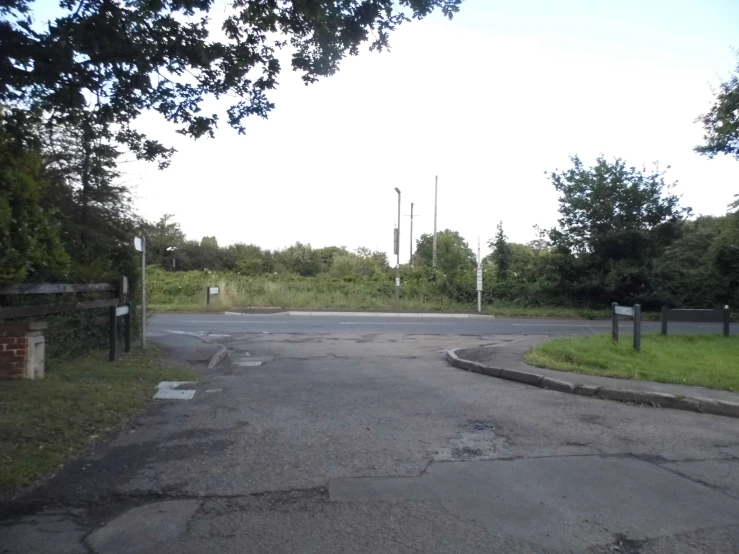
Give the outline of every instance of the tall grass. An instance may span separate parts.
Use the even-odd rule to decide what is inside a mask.
[[[152,309],[171,311],[218,311],[253,307],[376,310],[396,309],[394,282],[392,277],[339,278],[325,274],[314,277],[303,277],[292,275],[265,275],[250,277],[233,273],[213,272],[165,272],[157,268],[151,268],[148,281],[148,295]],[[437,283],[422,280],[406,279],[401,290],[400,309],[411,311],[476,311],[476,303],[456,300],[442,293]],[[509,317],[530,316],[608,318],[608,310],[549,306],[528,307],[487,300],[484,306],[484,313]],[[219,286],[220,294],[212,297],[210,304],[206,306],[206,291],[208,286]]]

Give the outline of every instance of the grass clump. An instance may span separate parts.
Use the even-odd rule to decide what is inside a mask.
[[[163,367],[158,354],[153,348],[120,355],[116,362],[107,361],[107,352],[99,351],[74,359],[49,363],[44,380],[26,380],[0,381],[0,491],[23,485],[54,470],[61,464],[77,455],[99,438],[138,411],[152,398],[157,383],[164,380],[197,380],[194,372]]]
[[[614,343],[609,335],[597,335],[573,338],[560,338],[536,347],[526,354],[525,361],[531,365],[584,374],[696,386],[733,391],[739,391],[739,336],[726,337],[707,334],[675,335],[644,334],[642,338],[641,352],[636,352],[633,348],[631,335],[622,335],[619,343]]]

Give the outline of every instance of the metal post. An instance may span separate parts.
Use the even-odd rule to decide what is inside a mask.
[[[146,238],[142,233],[141,241],[142,245],[141,268],[141,339],[142,349],[145,349],[146,345]]]
[[[667,305],[663,305],[661,311],[661,319],[660,317],[661,325],[661,335],[668,335],[668,318],[669,310]]]
[[[129,309],[125,317],[125,329],[124,327],[125,335],[124,339],[125,341],[125,352],[128,353],[131,351],[132,333],[132,307],[130,303],[127,303],[126,306]]]
[[[117,337],[116,318],[116,306],[109,306],[109,359],[111,362],[116,360],[116,341]]]
[[[414,203],[411,203],[410,220],[410,253],[409,262],[412,269],[413,267],[413,259],[414,255],[413,240],[413,221],[414,207]]]
[[[639,353],[641,349],[641,308],[640,304],[635,304],[633,308],[634,309],[633,316],[634,320],[633,327],[633,339],[634,349]]]
[[[396,264],[397,262],[396,273],[396,288],[395,292],[396,300],[396,308],[400,310],[400,248],[398,247]],[[401,214],[401,192],[396,186],[395,190],[398,195],[398,220],[397,224],[398,242],[398,246],[400,243],[400,236]]]
[[[613,302],[611,305],[612,317],[611,316],[612,322],[612,340],[617,343],[619,340],[619,335],[618,316],[616,310],[617,303]]]
[[[480,275],[482,271],[481,260],[480,239],[478,236],[478,256],[477,273],[476,277]],[[482,290],[478,285],[477,290],[477,309],[478,313],[481,313],[481,296]]]
[[[206,289],[206,305],[209,305],[210,303],[210,286],[207,286]]]
[[[436,269],[437,259],[437,213],[438,191],[438,175],[435,178],[435,189],[434,212],[434,225],[433,230],[432,253],[432,267]]]
[[[730,334],[730,310],[728,305],[725,305],[724,309],[723,320],[723,334],[728,337]]]

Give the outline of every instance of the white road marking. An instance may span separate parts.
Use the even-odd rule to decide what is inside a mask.
[[[260,366],[264,363],[261,361],[241,361],[237,362],[237,365],[243,367],[255,367]]]
[[[405,325],[403,326],[413,325],[406,322],[350,322],[340,322],[341,325],[372,325],[376,326],[397,325]],[[421,323],[416,323],[424,326],[427,325],[445,325],[451,323],[441,322],[425,322]]]
[[[214,393],[221,392],[224,390],[221,388],[217,388],[213,389],[208,389],[204,391],[207,393]]]
[[[546,327],[552,326],[555,327],[594,327],[592,326],[601,327],[607,327],[610,325],[599,325],[577,324],[567,324],[545,323],[539,324],[512,324],[512,326],[535,327],[545,326]]]

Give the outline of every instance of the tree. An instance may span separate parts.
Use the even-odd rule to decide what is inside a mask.
[[[458,232],[447,229],[437,233],[437,268],[443,272],[448,273],[464,270],[473,269],[476,264],[476,256],[467,243]],[[417,241],[417,246],[414,258],[419,265],[432,267],[433,249],[433,234],[423,234]]]
[[[506,280],[507,278],[511,263],[511,248],[504,233],[502,220],[500,221],[497,227],[495,239],[490,241],[489,245],[493,250],[491,258],[496,265],[498,275],[501,280]]]
[[[303,74],[306,84],[335,73],[345,54],[357,55],[361,44],[370,41],[370,48],[380,50],[388,46],[389,34],[405,21],[423,18],[438,7],[449,19],[458,11],[461,0],[338,0],[310,1],[284,0],[232,0],[220,30],[216,30],[209,16],[216,3],[210,0],[152,2],[147,0],[61,0],[62,15],[43,29],[33,25],[33,0],[6,0],[0,7],[0,101],[44,111],[55,121],[71,123],[86,120],[98,138],[111,139],[125,144],[142,159],[168,158],[172,151],[132,128],[131,124],[143,111],[154,110],[179,127],[179,132],[196,138],[213,133],[219,122],[219,114],[203,113],[203,104],[210,98],[230,97],[238,99],[225,111],[228,124],[243,133],[243,119],[250,115],[265,117],[273,106],[266,94],[276,86],[281,67],[278,54],[289,45],[292,67]]]
[[[33,280],[53,279],[63,276],[69,269],[69,258],[62,244],[58,227],[52,213],[44,209],[43,202],[44,189],[47,185],[42,174],[42,159],[40,154],[13,140],[6,130],[4,121],[0,118],[0,285]]]
[[[679,207],[679,197],[669,193],[674,184],[665,183],[664,174],[657,169],[652,172],[629,167],[620,158],[610,162],[600,156],[593,167],[586,168],[577,156],[571,158],[574,167],[564,171],[549,173],[548,177],[560,195],[558,227],[550,230],[548,234],[553,247],[561,287],[568,289],[578,300],[601,303],[612,300],[625,301],[647,294],[649,277],[654,261],[678,234],[679,222],[689,215],[691,209]]]
[[[719,86],[714,103],[709,112],[699,117],[697,121],[703,125],[704,133],[704,144],[694,147],[697,152],[712,158],[718,154],[726,154],[739,160],[739,62],[733,75]]]
[[[152,264],[165,268],[176,267],[171,260],[177,260],[180,251],[185,241],[185,235],[181,228],[179,223],[173,221],[174,216],[171,214],[165,214],[155,223],[145,223],[144,230],[147,241],[147,261]]]

